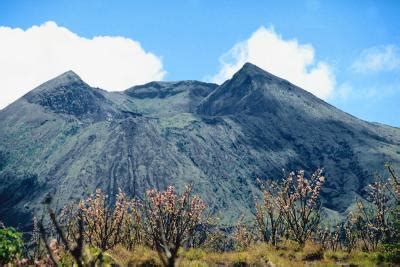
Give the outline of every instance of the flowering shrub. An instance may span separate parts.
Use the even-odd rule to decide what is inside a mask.
[[[262,183],[261,185],[263,188],[263,203],[256,203],[256,224],[262,240],[265,242],[269,242],[273,245],[277,244],[278,235],[283,233],[283,222],[282,213],[279,200],[278,195],[281,189],[280,184],[274,181],[270,181],[268,184]]]
[[[246,222],[242,216],[233,230],[231,225],[223,227],[210,220],[205,220],[203,213],[206,207],[201,198],[192,194],[192,186],[187,186],[182,194],[176,193],[175,188],[170,185],[165,191],[147,190],[143,201],[132,201],[120,190],[112,205],[102,190],[97,190],[95,194],[77,204],[65,206],[59,217],[48,207],[51,225],[49,229],[44,229],[43,218],[39,221],[35,218],[33,235],[31,241],[38,246],[35,257],[38,265],[56,265],[61,264],[82,266],[104,263],[105,250],[113,251],[116,246],[135,251],[138,246],[154,248],[157,252],[164,266],[175,266],[179,248],[203,248],[211,253],[231,250],[235,248],[244,251],[259,241],[268,242],[265,246],[273,250],[288,250],[281,244],[295,243],[294,251],[305,251],[308,243],[318,248],[311,253],[302,255],[302,260],[320,260],[327,248],[336,257],[342,253],[357,253],[357,249],[379,252],[383,259],[393,262],[399,261],[398,252],[400,250],[399,233],[399,178],[389,166],[390,180],[378,179],[368,187],[366,200],[357,202],[357,209],[347,214],[347,218],[331,227],[320,225],[320,206],[319,199],[325,179],[320,168],[310,177],[306,179],[304,171],[292,172],[280,181],[268,181],[262,184],[263,197],[261,202],[256,204],[255,225]],[[180,257],[193,254],[194,249],[190,254],[179,253]],[[45,250],[41,250],[39,246],[44,246]]]
[[[398,207],[399,199],[398,188],[399,180],[391,166],[387,166],[390,176],[389,180],[381,177],[377,176],[374,182],[368,186],[366,190],[367,196],[363,201],[357,199],[357,209],[349,213],[344,221],[336,226],[334,231],[327,228],[317,230],[316,241],[320,243],[323,248],[329,248],[335,251],[338,247],[345,248],[348,253],[357,248],[367,251],[377,251],[383,247],[385,255],[395,255],[400,248],[399,242],[400,230],[399,218],[400,214]]]
[[[360,233],[359,228],[360,230],[360,223],[358,219],[358,216],[353,214],[351,211],[343,225],[344,231],[344,245],[349,253],[357,246],[357,243],[359,239]]]
[[[400,264],[400,178],[393,169],[390,165],[386,165],[387,168],[390,175],[388,181],[392,188],[390,191],[392,196],[393,196],[395,201],[394,206],[390,211],[390,221],[392,224],[392,228],[391,232],[392,232],[390,240],[386,240],[384,246],[384,250],[383,252],[387,260],[395,263],[396,264]]]
[[[318,169],[309,179],[305,179],[304,171],[300,171],[296,174],[292,172],[283,180],[282,189],[278,196],[278,203],[281,208],[282,216],[289,236],[301,245],[303,245],[319,224],[320,218],[320,213],[319,196],[325,180],[324,176],[322,176],[322,169]]]
[[[33,251],[33,258],[36,259],[43,257],[44,252],[43,251],[41,244],[40,233],[39,226],[39,222],[37,218],[38,217],[33,217],[33,226],[32,233],[30,241],[33,247],[32,253]]]
[[[384,248],[383,252],[386,258],[394,258],[386,255],[395,255],[400,248],[400,230],[399,187],[400,181],[391,166],[387,164],[387,168],[390,176],[387,180],[377,175],[374,182],[367,187],[365,199],[356,201],[357,208],[348,214],[346,219],[341,223],[337,225],[334,231],[329,230],[327,227],[325,231],[318,230],[316,240],[322,244],[324,248],[331,248],[334,252],[338,247],[347,249],[345,250],[349,253],[355,249],[361,249],[365,251],[377,251]]]
[[[235,242],[235,248],[238,250],[243,250],[247,248],[253,243],[256,241],[255,235],[251,231],[248,226],[244,223],[244,218],[242,215],[239,220],[235,228],[235,231],[233,235],[233,239]]]
[[[202,214],[205,208],[203,200],[198,196],[192,196],[192,187],[188,185],[182,195],[176,194],[174,187],[170,186],[164,191],[158,191],[154,189],[147,191],[145,200],[143,204],[144,228],[143,228],[152,244],[159,253],[162,261],[167,266],[174,266],[177,256],[179,248],[188,241],[196,226],[202,223]]]
[[[210,232],[202,245],[202,247],[208,251],[217,252],[224,252],[232,250],[234,247],[234,243],[238,242],[236,241],[235,241],[231,235],[222,229],[214,229],[214,230]]]
[[[318,169],[309,179],[305,179],[304,171],[300,171],[296,174],[292,171],[281,183],[271,182],[264,186],[264,196],[263,203],[256,206],[256,221],[259,229],[263,236],[265,241],[270,241],[276,245],[278,232],[283,226],[286,233],[279,233],[286,235],[297,242],[302,246],[308,240],[310,236],[316,229],[319,223],[320,216],[319,207],[319,196],[325,179],[322,175],[322,169]],[[267,214],[268,220],[265,220],[265,214]]]
[[[84,237],[86,242],[95,247],[97,247],[104,251],[112,248],[116,245],[122,242],[126,228],[130,222],[129,218],[131,209],[135,209],[133,202],[129,201],[124,193],[120,190],[116,197],[115,205],[113,207],[107,206],[106,197],[102,191],[99,188],[94,195],[85,200],[82,200],[79,204],[79,209],[82,214],[84,225]]]
[[[395,229],[394,235],[392,235],[392,243],[395,242],[399,244],[399,250],[400,248],[400,178],[395,172],[393,168],[389,165],[387,165],[388,173],[389,171],[390,176],[388,180],[390,185],[392,186],[392,190],[390,190],[391,195],[394,197],[394,202],[395,200],[394,207],[391,209],[390,214],[390,218],[393,224],[393,228]]]
[[[340,234],[342,231],[342,224],[337,224],[332,230],[331,227],[327,226],[323,227],[318,227],[316,231],[313,236],[314,237],[314,241],[315,243],[319,243],[322,248],[325,249],[331,249],[332,251],[336,251],[341,244]]]
[[[124,194],[121,191],[116,197],[116,201],[114,207],[106,206],[106,197],[100,190],[96,190],[96,194],[85,200],[80,201],[79,205],[69,205],[63,209],[59,220],[50,206],[51,202],[51,196],[45,201],[50,219],[51,227],[56,233],[50,232],[51,236],[56,235],[57,239],[51,238],[49,242],[49,230],[50,229],[46,229],[43,222],[43,218],[38,222],[34,217],[34,229],[32,239],[38,247],[42,243],[37,240],[38,233],[47,251],[47,256],[39,258],[35,262],[39,265],[53,266],[66,265],[89,266],[93,266],[104,263],[104,258],[103,251],[112,247],[121,242],[120,236],[120,232],[124,224],[125,218],[128,213],[128,202]],[[57,240],[61,240],[61,245]]]
[[[388,193],[388,181],[377,178],[375,182],[369,185],[367,191],[367,204],[357,199],[357,204],[359,215],[359,221],[364,226],[363,230],[364,234],[360,235],[364,245],[364,249],[371,251],[377,248],[378,244],[390,237],[391,227],[389,219],[389,214],[391,207],[391,202]]]

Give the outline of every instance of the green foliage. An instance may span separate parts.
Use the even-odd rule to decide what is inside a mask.
[[[34,259],[37,260],[37,265],[44,266],[44,265],[68,266],[111,266],[114,262],[111,256],[107,253],[98,248],[87,245],[82,248],[82,254],[78,260],[72,253],[74,253],[73,250],[66,250],[64,246],[58,245],[54,238],[49,245],[50,250],[47,251],[48,255],[52,254],[54,261],[53,263],[49,258],[45,257]]]
[[[60,258],[59,263],[62,266],[73,266],[75,263],[74,258],[68,253],[63,253]]]
[[[400,264],[400,243],[395,243],[397,244],[387,244],[383,245],[382,254],[383,257],[385,261],[392,262],[390,263]]]
[[[90,246],[86,246],[84,249],[83,258],[84,265],[89,264],[87,265],[94,264],[98,264],[101,266],[107,266],[111,264],[112,263],[112,259],[108,254],[103,252],[101,249],[94,247]]]
[[[18,232],[18,231],[11,227],[7,227],[9,228],[4,228],[0,229],[0,264],[5,264],[11,262],[16,259],[22,254],[23,246],[22,233]]]

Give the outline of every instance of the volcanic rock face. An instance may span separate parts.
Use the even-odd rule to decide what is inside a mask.
[[[341,111],[288,82],[264,71],[251,64],[245,64],[241,70],[221,86],[195,81],[167,82],[154,82],[113,93],[90,87],[72,72],[68,72],[38,87],[0,112],[0,220],[13,225],[30,226],[32,214],[40,211],[43,198],[48,194],[54,195],[54,204],[58,209],[67,203],[92,193],[100,187],[112,196],[120,188],[131,196],[141,197],[148,187],[164,188],[171,183],[181,189],[185,184],[192,183],[208,204],[211,210],[222,213],[226,222],[231,222],[241,214],[249,215],[254,207],[254,201],[261,196],[255,178],[282,178],[282,169],[291,170],[305,169],[308,174],[319,167],[324,167],[327,181],[323,194],[323,206],[341,214],[351,207],[356,197],[371,180],[373,172],[382,170],[384,162],[391,161],[396,167],[400,162],[400,129],[363,121]]]

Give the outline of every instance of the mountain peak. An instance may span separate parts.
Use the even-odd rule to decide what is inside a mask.
[[[72,85],[77,85],[87,87],[89,87],[76,73],[71,70],[68,71],[63,73],[57,76],[42,84],[35,88],[30,92],[27,95],[37,94],[41,92],[58,90],[59,88],[64,87],[69,87]]]
[[[206,98],[199,105],[197,111],[202,114],[211,115],[224,115],[235,114],[243,112],[254,115],[277,114],[279,109],[284,113],[288,107],[294,107],[296,104],[296,109],[302,109],[310,105],[322,104],[319,108],[323,107],[329,109],[325,102],[320,100],[311,94],[307,93],[302,89],[295,86],[286,80],[272,74],[251,63],[245,63],[240,70],[235,73],[232,78],[217,88]],[[298,101],[300,98],[302,101]]]
[[[62,76],[75,77],[80,78],[78,74],[76,74],[73,70],[69,70],[60,75],[58,76]]]
[[[28,102],[38,104],[56,113],[61,113],[73,115],[80,117],[90,114],[97,114],[96,116],[100,114],[103,108],[102,103],[104,103],[104,96],[92,88],[87,84],[74,72],[70,70],[44,83],[28,93],[24,97]]]
[[[250,72],[265,72],[264,70],[254,64],[250,63],[251,62],[247,62],[242,66],[241,70],[243,71]]]
[[[248,62],[246,62],[242,67],[240,70],[238,70],[234,76],[243,76],[241,75],[251,76],[251,77],[260,75],[271,79],[275,79],[282,80],[282,79],[253,64]]]
[[[54,78],[50,81],[56,81],[60,84],[67,84],[75,82],[83,82],[79,75],[77,75],[74,71],[70,70],[69,70]]]

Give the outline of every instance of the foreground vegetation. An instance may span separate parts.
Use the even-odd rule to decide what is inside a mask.
[[[177,266],[310,266],[365,266],[390,265],[386,258],[384,253],[376,252],[372,252],[354,251],[349,253],[342,250],[333,251],[329,250],[324,251],[320,246],[309,242],[301,249],[295,242],[286,241],[277,246],[273,246],[266,243],[261,243],[252,245],[245,249],[240,251],[221,252],[211,252],[207,250],[199,248],[193,248],[180,252]],[[123,266],[148,266],[152,264],[155,266],[163,266],[155,252],[147,248],[139,247],[133,253],[120,246],[107,253],[116,264]]]
[[[193,195],[190,185],[179,195],[171,185],[164,191],[148,190],[143,200],[131,200],[121,191],[115,196],[109,197],[99,190],[92,196],[66,207],[57,215],[51,207],[51,197],[45,200],[46,211],[40,219],[34,217],[34,227],[31,239],[23,248],[22,235],[14,229],[2,226],[0,230],[0,264],[26,265],[31,264],[53,266],[57,265],[72,266],[114,265],[129,266],[298,266],[306,265],[329,266],[350,264],[364,266],[374,266],[379,264],[392,265],[400,264],[400,215],[399,211],[400,179],[391,167],[387,166],[389,179],[378,178],[368,187],[366,201],[357,200],[357,209],[347,214],[347,219],[335,225],[325,225],[321,219],[320,194],[325,182],[322,169],[307,178],[303,171],[289,173],[280,181],[259,181],[263,192],[263,198],[255,207],[255,215],[253,219],[241,218],[234,227],[221,226],[217,219],[206,215],[206,205],[199,196]]]

